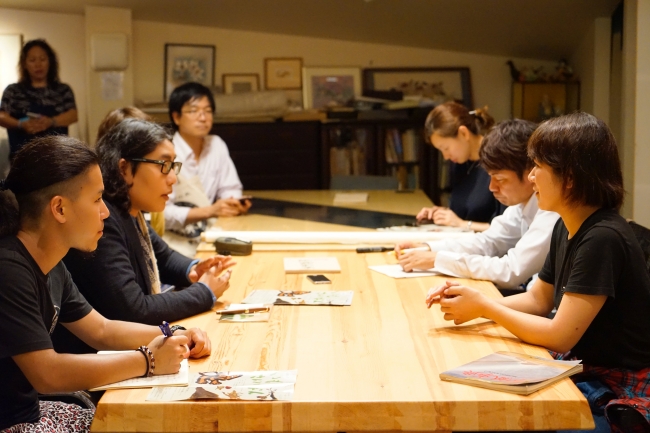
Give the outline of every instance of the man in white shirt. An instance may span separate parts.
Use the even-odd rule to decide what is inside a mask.
[[[405,271],[416,269],[433,269],[447,275],[466,278],[489,280],[501,288],[510,289],[523,285],[541,269],[549,250],[552,232],[559,215],[553,212],[540,210],[532,186],[527,176],[533,165],[527,154],[527,141],[536,128],[534,123],[518,119],[500,122],[485,136],[480,149],[480,162],[491,177],[490,188],[496,199],[508,207],[502,215],[493,219],[488,230],[470,237],[417,244],[406,242],[398,244],[395,249],[400,263]],[[430,251],[400,251],[417,246],[428,246]]]
[[[183,163],[182,175],[176,185],[164,212],[166,229],[175,230],[181,229],[186,225],[219,216],[235,216],[246,212],[251,206],[250,200],[242,197],[242,185],[233,162],[229,155],[226,143],[218,136],[209,134],[212,127],[215,104],[211,91],[206,87],[198,83],[187,83],[174,89],[169,99],[169,113],[175,132],[173,139],[178,161]],[[180,206],[176,204],[183,201],[187,201],[197,207]]]

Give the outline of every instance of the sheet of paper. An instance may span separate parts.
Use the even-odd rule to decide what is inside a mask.
[[[390,264],[388,265],[375,265],[369,266],[369,270],[370,269],[390,277],[398,279],[403,278],[413,278],[444,275],[439,272],[430,270],[415,270],[411,272],[405,272],[400,264]]]
[[[193,373],[190,378],[190,385],[186,388],[154,388],[147,398],[148,401],[174,401],[194,399],[219,399],[242,400],[283,400],[288,401],[293,398],[294,386],[297,379],[297,370],[285,370],[281,371],[224,372],[205,372]]]
[[[165,387],[178,387],[187,386],[189,382],[189,370],[188,359],[183,359],[181,363],[179,372],[175,374],[163,375],[155,375],[151,377],[141,377],[129,379],[115,383],[91,389],[89,391],[94,391],[125,388],[144,388],[164,386]],[[115,353],[132,352],[130,351],[101,351],[97,353],[108,356]]]
[[[284,269],[286,273],[337,273],[341,271],[340,265],[336,257],[289,257],[284,259]]]
[[[333,204],[351,203],[366,203],[368,200],[368,193],[336,193],[334,197]]]
[[[335,305],[344,306],[351,305],[353,296],[353,291],[289,291],[267,290],[254,290],[241,302],[246,304],[257,303],[274,303],[277,305]]]

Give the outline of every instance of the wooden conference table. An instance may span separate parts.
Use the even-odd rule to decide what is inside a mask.
[[[314,286],[302,275],[284,274],[282,260],[286,256],[336,256],[342,267],[341,274],[327,274],[333,284],[317,289],[354,290],[353,304],[346,307],[309,307],[275,306],[269,323],[219,323],[213,311],[180,321],[185,326],[197,326],[207,331],[212,341],[212,355],[199,360],[190,360],[191,371],[279,370],[298,369],[298,375],[293,402],[199,401],[162,403],[144,401],[150,389],[107,391],[98,405],[91,431],[188,432],[193,431],[244,432],[299,432],[517,430],[544,430],[594,428],[587,401],[569,379],[529,396],[521,396],[440,381],[439,373],[499,350],[515,351],[540,356],[549,356],[544,349],[523,343],[500,326],[482,319],[460,326],[444,321],[438,308],[426,309],[424,299],[428,288],[444,281],[441,277],[393,279],[369,270],[367,265],[393,263],[395,259],[386,253],[362,254],[347,251],[319,252],[257,252],[247,257],[237,257],[230,288],[220,300],[225,303],[238,302],[254,289],[313,290]],[[229,230],[345,230],[342,226],[263,215],[249,215],[235,218],[220,218],[218,225]],[[352,208],[397,212],[412,216],[423,206],[432,205],[423,193],[399,194],[388,191],[372,191],[368,203],[346,206]],[[315,204],[332,204],[332,191],[298,192],[251,192],[254,197],[278,198]],[[501,296],[490,282],[459,280],[493,297]]]

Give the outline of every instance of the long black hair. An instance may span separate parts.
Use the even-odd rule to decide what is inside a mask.
[[[164,128],[157,124],[139,119],[131,118],[124,120],[110,129],[97,143],[97,150],[105,186],[104,195],[105,199],[122,211],[129,212],[131,205],[129,194],[129,187],[120,170],[119,161],[124,158],[130,163],[134,175],[139,165],[138,161],[130,161],[131,158],[141,158],[155,150],[158,145],[165,140],[171,141],[171,137]]]
[[[49,63],[47,78],[48,85],[52,85],[59,82],[59,63],[56,54],[49,44],[43,39],[36,39],[27,42],[22,48],[21,50],[18,67],[19,77],[19,83],[24,84],[31,84],[31,79],[26,67],[26,61],[28,53],[34,47],[39,47],[45,51],[48,57]]]
[[[67,195],[71,193],[69,186],[71,180],[85,173],[92,167],[99,163],[97,156],[86,144],[72,137],[61,135],[54,135],[34,139],[18,151],[12,163],[10,171],[6,179],[0,182],[0,236],[16,235],[20,229],[36,225],[51,198],[57,195]]]

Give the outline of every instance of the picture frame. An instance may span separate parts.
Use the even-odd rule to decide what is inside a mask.
[[[302,58],[264,58],[265,89],[270,90],[280,89],[283,90],[297,90],[302,89]]]
[[[260,78],[258,73],[231,73],[222,75],[222,85],[224,94],[244,93],[260,91]]]
[[[197,82],[207,87],[214,87],[214,73],[216,65],[216,47],[212,45],[182,44],[166,43],[165,48],[164,63],[165,67],[164,72],[164,99],[167,100],[172,91],[177,87],[188,82]]]
[[[303,67],[302,71],[303,91],[303,105],[305,109],[323,109],[344,106],[346,102],[355,97],[361,95],[361,69],[356,67]]]
[[[363,91],[401,91],[406,96],[421,96],[433,99],[436,105],[450,100],[454,100],[461,103],[470,109],[474,109],[470,71],[469,67],[401,67],[397,68],[366,68],[363,72]]]

